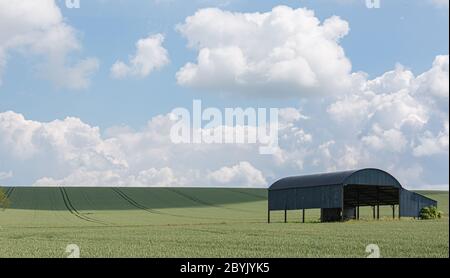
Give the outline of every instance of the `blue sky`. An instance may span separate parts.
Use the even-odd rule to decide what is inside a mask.
[[[144,125],[150,117],[161,113],[165,113],[178,106],[191,105],[192,97],[200,97],[210,105],[222,107],[237,106],[233,100],[201,95],[193,90],[182,88],[176,84],[175,73],[186,62],[195,60],[196,53],[186,47],[186,42],[175,29],[176,24],[182,23],[187,16],[191,15],[200,8],[218,6],[231,11],[254,12],[269,12],[274,6],[282,4],[295,8],[306,7],[313,10],[321,20],[337,14],[350,23],[351,32],[341,41],[347,55],[351,59],[354,71],[362,70],[374,77],[394,67],[396,63],[401,63],[415,72],[420,73],[428,68],[435,55],[448,53],[448,12],[423,1],[382,1],[381,9],[367,9],[363,1],[195,1],[187,3],[183,1],[131,1],[81,1],[81,9],[66,9],[64,1],[57,1],[65,18],[80,34],[83,46],[82,55],[99,57],[101,65],[99,71],[92,77],[92,86],[85,90],[75,91],[55,88],[53,84],[38,78],[29,63],[30,59],[19,54],[12,54],[14,62],[8,65],[0,92],[8,92],[0,94],[0,110],[14,110],[36,120],[47,121],[68,116],[76,116],[93,125],[104,127],[121,124],[137,127]],[[129,80],[115,81],[110,79],[109,68],[118,58],[126,59],[134,50],[134,42],[140,38],[152,33],[163,33],[166,37],[165,46],[170,54],[171,64],[142,80]],[[282,106],[295,100],[247,100],[239,100],[239,105],[274,104]]]
[[[0,88],[0,112],[12,111],[31,121],[42,123],[73,117],[92,127],[99,127],[99,135],[105,140],[111,127],[120,126],[138,132],[145,128],[153,117],[166,114],[176,107],[191,107],[193,99],[201,99],[206,106],[227,107],[292,107],[312,118],[313,122],[297,123],[307,133],[312,135],[314,141],[306,148],[318,150],[328,142],[333,141],[335,155],[348,148],[360,148],[361,141],[373,143],[375,128],[378,124],[371,121],[362,127],[356,124],[350,135],[337,134],[329,117],[321,118],[337,100],[334,96],[330,98],[311,98],[289,93],[287,97],[247,94],[238,90],[229,94],[221,94],[214,86],[201,89],[197,86],[184,86],[177,82],[176,74],[187,62],[196,63],[199,50],[188,47],[187,34],[183,34],[175,27],[203,8],[214,7],[239,14],[246,13],[270,13],[275,6],[285,5],[293,9],[305,8],[314,11],[315,16],[322,23],[328,18],[336,15],[349,24],[349,32],[338,42],[351,64],[351,73],[365,72],[368,81],[394,70],[400,63],[404,72],[411,71],[416,77],[430,70],[437,55],[447,55],[447,72],[443,76],[448,78],[448,20],[448,1],[419,0],[415,1],[382,1],[380,9],[368,9],[363,0],[277,1],[202,0],[194,1],[160,0],[136,1],[104,0],[92,1],[82,0],[80,9],[68,9],[63,1],[54,1],[63,18],[58,24],[65,24],[73,29],[71,35],[81,44],[81,49],[67,52],[64,57],[69,65],[88,57],[95,58],[99,66],[89,76],[89,85],[81,89],[73,89],[59,86],[45,78],[41,65],[46,63],[49,54],[35,53],[26,44],[13,47],[3,45],[6,55]],[[376,134],[394,134],[398,131],[406,137],[401,150],[384,149],[390,155],[384,156],[378,148],[370,154],[360,155],[359,163],[329,165],[304,158],[306,150],[300,154],[302,167],[296,168],[292,166],[296,159],[285,161],[290,165],[278,170],[264,171],[271,166],[268,158],[259,158],[256,154],[216,161],[213,168],[199,163],[196,169],[186,169],[170,160],[157,165],[141,163],[134,171],[134,176],[148,168],[159,171],[169,168],[175,179],[189,171],[214,173],[224,168],[239,171],[249,168],[239,162],[248,162],[252,169],[268,174],[260,178],[267,183],[278,177],[288,174],[363,166],[368,166],[370,160],[377,161],[375,166],[383,165],[383,158],[389,160],[393,171],[415,186],[448,184],[448,104],[439,106],[440,113],[432,114],[433,107],[424,108],[427,122],[418,130],[403,126],[383,127],[385,132]],[[111,77],[111,67],[118,60],[126,62],[136,51],[136,41],[159,33],[165,38],[162,47],[167,51],[170,62],[142,78],[136,77],[118,79]],[[82,169],[87,171],[88,166],[77,168],[73,163],[55,160],[56,169],[33,170],[33,165],[40,159],[33,157],[20,158],[4,151],[4,159],[0,165],[6,183],[32,183],[41,178],[60,180]],[[420,143],[430,138],[441,139],[440,149],[433,148],[430,155],[418,155]],[[410,93],[418,103],[429,102]],[[448,102],[448,86],[441,95]],[[133,164],[132,158],[125,155],[126,164]],[[411,172],[421,172],[409,180]],[[447,135],[445,129],[445,118],[447,118]],[[0,35],[0,51],[3,46]],[[20,168],[24,160],[27,166]],[[430,101],[439,103],[441,99]]]

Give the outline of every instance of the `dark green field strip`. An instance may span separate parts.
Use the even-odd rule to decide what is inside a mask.
[[[78,218],[88,222],[104,225],[109,225],[108,223],[89,217],[78,212],[71,202],[69,197],[65,189],[66,188],[61,187],[59,188],[63,199],[63,201],[68,211],[72,214]]]
[[[225,188],[171,188],[167,187],[151,188],[138,188],[122,187],[121,190],[129,195],[136,201],[152,209],[175,208],[205,208],[205,207],[222,209],[231,207],[233,212],[233,206],[241,207],[240,204],[244,203],[259,202],[265,199],[264,197],[251,195],[253,192],[266,191],[262,189],[249,189],[252,193],[249,195],[238,192]],[[238,211],[247,211],[246,209]],[[247,189],[243,189],[245,192]]]
[[[253,190],[248,190],[244,191],[240,189],[234,188],[230,188],[229,190],[237,193],[242,194],[256,198],[258,200],[266,200],[267,198],[266,190],[264,190],[256,189],[259,191]],[[263,194],[259,195],[253,192],[263,192]]]
[[[242,209],[227,207],[226,207],[221,204],[210,202],[195,196],[201,196],[203,195],[198,195],[190,194],[186,191],[182,191],[177,189],[169,188],[171,189],[167,189],[189,200],[202,206],[213,207],[234,211],[245,212],[253,212],[251,211],[246,209]],[[206,197],[208,196],[203,196]]]
[[[176,193],[177,194],[189,200],[190,200],[195,203],[199,204],[203,206],[206,206],[219,207],[219,206],[202,200],[198,198],[191,196],[185,193],[180,192],[179,190],[173,189],[167,189],[169,190]]]
[[[175,217],[183,218],[198,219],[203,219],[208,220],[215,219],[217,218],[211,217],[206,217],[198,216],[186,215],[164,212],[150,208],[141,204],[136,201],[122,190],[118,188],[111,188],[113,191],[117,193],[120,197],[131,205],[136,208],[153,214],[164,215]]]
[[[200,219],[211,219],[205,210],[197,210],[195,215],[186,212],[192,208],[207,209],[225,219],[234,217],[235,212],[237,217],[248,218],[252,214],[261,212],[260,206],[265,204],[267,197],[267,190],[263,189],[233,188],[153,188],[123,187],[119,188],[122,195],[114,191],[109,187],[67,187],[66,191],[73,205],[79,212],[88,211],[92,212],[109,211],[141,210],[158,215],[167,215],[179,217],[190,217]],[[11,201],[10,209],[65,211],[69,211],[63,199],[59,188],[55,187],[5,187],[5,193]],[[448,192],[428,191],[419,193],[424,194],[438,201],[438,208],[448,215],[448,200],[443,196],[447,196]]]
[[[214,207],[234,211],[240,211],[245,212],[248,207],[241,209],[239,207],[241,203],[264,201],[265,189],[243,189],[209,188],[143,188],[123,187],[119,189],[140,205],[153,210],[175,208]],[[126,201],[109,187],[67,187],[66,189],[71,198],[72,202],[79,211],[89,210],[93,211],[100,210],[131,210],[136,209],[136,205]],[[56,187],[17,187],[11,197],[13,201],[11,207],[15,209],[46,210],[59,210],[63,211],[68,210],[62,200],[51,201],[49,197],[50,195],[60,196],[60,190]]]

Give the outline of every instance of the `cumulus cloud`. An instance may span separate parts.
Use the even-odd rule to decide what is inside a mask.
[[[13,177],[13,172],[11,171],[4,172],[0,171],[0,180],[4,180],[9,179]]]
[[[347,158],[357,163],[346,163],[346,165],[356,165],[360,166],[380,165],[386,169],[398,174],[405,183],[415,185],[427,183],[423,177],[432,171],[430,161],[421,160],[422,156],[430,158],[439,155],[448,155],[448,55],[438,55],[429,70],[416,76],[410,71],[399,65],[393,70],[368,81],[364,75],[360,75],[359,86],[350,93],[331,103],[327,109],[328,114],[337,126],[331,131],[335,138],[332,145],[325,148],[325,155],[323,159],[331,159],[337,156]],[[353,150],[344,154],[342,149]],[[417,176],[408,175],[412,170]],[[331,165],[340,165],[338,160]]]
[[[82,47],[77,37],[76,31],[69,25],[65,21],[61,13],[54,0],[30,1],[22,0],[18,1],[14,0],[5,0],[0,2],[0,74],[6,69],[8,58],[13,53],[21,53],[27,56],[32,55],[43,57],[45,61],[38,67],[40,76],[51,81],[58,87],[73,89],[83,89],[89,86],[91,76],[98,69],[99,65],[98,60],[94,58],[84,58],[75,63],[69,63],[69,57],[75,53],[80,51]]]
[[[374,125],[372,131],[369,135],[363,137],[362,142],[368,146],[377,150],[385,150],[395,152],[400,152],[406,147],[407,141],[401,131],[394,129],[385,130],[381,129],[378,125]]]
[[[297,96],[301,95],[334,94],[347,90],[351,83],[351,64],[339,43],[349,30],[348,23],[336,16],[331,17],[322,22],[315,16],[313,11],[306,9],[294,9],[284,6],[279,6],[266,13],[234,13],[215,8],[202,9],[186,19],[183,24],[178,25],[177,29],[188,41],[188,46],[198,51],[197,63],[189,62],[176,73],[177,82],[183,86],[205,89],[252,94],[258,93],[275,96],[290,95]]]
[[[155,35],[151,35],[145,38],[140,39],[136,44],[136,53],[129,59],[129,63],[127,64],[119,60],[115,62],[110,71],[113,78],[119,79],[131,76],[134,77],[143,78],[148,76],[155,70],[162,68],[169,63],[169,59],[167,50],[162,45],[165,37],[161,34],[157,34]]]
[[[215,171],[210,173],[207,177],[212,183],[212,185],[225,185],[230,186],[234,185],[243,184],[248,186],[261,187],[267,185],[267,182],[262,173],[262,172],[255,168],[248,162],[242,161],[235,165],[230,167],[223,167]]]
[[[419,138],[419,144],[414,148],[413,153],[416,156],[430,156],[438,154],[448,154],[449,148],[449,121],[445,121],[443,130],[439,132],[435,137],[431,132],[427,131]]]
[[[34,185],[53,186],[63,185],[70,186],[77,185],[78,186],[132,186],[136,187],[141,186],[154,186],[158,187],[177,186],[184,186],[175,176],[172,169],[168,167],[158,169],[154,168],[140,171],[135,175],[131,174],[129,169],[113,169],[95,170],[83,168],[84,169],[76,169],[67,176],[60,178],[45,177],[38,179]]]
[[[371,80],[364,80],[359,88],[351,93],[332,103],[328,106],[327,111],[331,118],[340,125],[346,125],[347,133],[356,134],[363,144],[373,149],[399,153],[407,151],[407,145],[412,143],[436,114],[426,101],[417,93],[418,83],[428,81],[424,74],[416,78],[413,73],[399,64],[395,69]]]
[[[263,186],[267,183],[261,172],[247,161],[239,162],[233,166],[223,167],[235,159],[242,159],[252,153],[257,153],[257,146],[250,147],[241,145],[207,145],[173,144],[170,140],[170,128],[176,122],[171,114],[156,116],[149,121],[146,127],[138,131],[127,128],[113,128],[108,132],[109,136],[103,135],[98,127],[91,126],[74,117],[48,122],[40,122],[25,119],[24,115],[9,111],[0,114],[0,156],[10,162],[12,169],[22,170],[32,168],[28,174],[34,179],[27,182],[42,185],[73,185],[86,186],[90,185],[105,186],[110,185],[151,186],[208,186],[207,182],[223,186]],[[211,157],[212,153],[220,154],[221,159],[214,161]]]
[[[417,93],[425,95],[437,96],[438,97],[448,101],[449,95],[449,55],[440,55],[436,57],[430,70],[418,76],[415,82]]]
[[[408,186],[419,186],[423,184],[447,184],[446,180],[425,177],[432,171],[429,159],[437,159],[438,163],[448,163],[448,143],[449,139],[448,106],[435,104],[442,103],[442,92],[432,93],[419,84],[441,83],[436,78],[449,78],[443,74],[429,74],[442,64],[434,62],[430,70],[416,76],[401,66],[378,77],[368,80],[362,74],[357,88],[337,99],[331,98],[315,102],[309,102],[307,106],[283,108],[279,110],[279,144],[273,155],[260,156],[258,144],[173,144],[170,137],[171,129],[177,120],[172,113],[154,116],[143,128],[136,130],[126,126],[112,127],[103,131],[74,117],[48,122],[40,122],[26,119],[23,115],[10,111],[0,113],[0,155],[8,164],[8,169],[16,174],[10,180],[23,175],[29,178],[24,184],[29,183],[44,185],[62,184],[66,185],[181,186],[266,186],[280,177],[305,173],[351,169],[365,167],[378,167],[390,171]],[[220,125],[199,130],[202,134],[216,128],[224,128],[224,132],[238,133],[248,137],[251,126],[224,127]],[[329,103],[325,114],[324,103]],[[435,87],[445,91],[445,86]]]

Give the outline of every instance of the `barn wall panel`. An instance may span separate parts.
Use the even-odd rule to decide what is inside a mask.
[[[291,210],[300,209],[323,208],[340,208],[342,205],[342,186],[336,185],[331,185],[327,186],[309,187],[276,190],[269,190],[269,208],[272,210],[285,210],[283,209]]]
[[[412,217],[418,217],[422,208],[428,206],[437,206],[437,202],[433,200],[419,194],[403,189],[402,189],[400,193],[400,210],[401,216]]]

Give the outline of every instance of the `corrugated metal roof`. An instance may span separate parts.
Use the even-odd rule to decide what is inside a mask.
[[[366,185],[390,186],[402,188],[399,182],[391,175],[383,170],[372,168],[365,168],[367,169],[352,170],[348,171],[325,173],[289,177],[281,179],[277,181],[269,187],[269,190],[275,190],[291,188],[297,188],[318,186],[331,185],[339,185],[341,186],[349,184],[359,185],[357,184]]]

